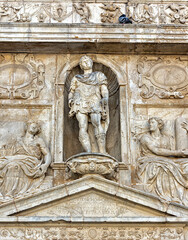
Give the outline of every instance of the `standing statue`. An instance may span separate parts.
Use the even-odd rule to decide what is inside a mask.
[[[46,146],[42,138],[37,135],[41,132],[41,128],[39,124],[35,122],[29,122],[24,136],[16,140],[15,143],[6,145],[1,148],[0,155],[0,199],[5,200],[13,198],[19,196],[36,188],[40,185],[51,162],[51,156],[49,150]]]
[[[75,115],[79,123],[79,140],[83,147],[86,152],[92,152],[91,143],[88,131],[88,124],[90,121],[94,128],[94,133],[97,141],[98,149],[100,153],[106,153],[106,133],[108,128],[109,122],[109,108],[108,104],[109,94],[107,86],[107,79],[105,75],[101,72],[93,72],[92,70],[93,62],[91,58],[87,56],[83,56],[80,60],[80,67],[84,72],[83,74],[74,76],[71,82],[69,95],[68,100],[70,109],[69,116],[72,117]]]

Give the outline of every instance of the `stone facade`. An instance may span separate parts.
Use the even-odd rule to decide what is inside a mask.
[[[126,1],[120,0],[113,2],[107,0],[69,1],[0,1],[0,126],[0,240],[20,240],[24,239],[43,240],[121,240],[188,239],[188,112],[187,108],[188,88],[188,7],[187,0],[143,1],[132,0]],[[119,24],[118,19],[122,14],[126,14],[133,24]]]

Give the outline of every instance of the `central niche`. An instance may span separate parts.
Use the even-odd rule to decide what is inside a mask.
[[[98,71],[104,73],[107,78],[108,83],[109,99],[109,108],[110,122],[109,127],[107,133],[106,141],[106,145],[107,153],[114,157],[120,161],[121,156],[120,123],[120,115],[119,92],[119,86],[116,75],[110,68],[100,63],[93,62],[93,72]],[[66,160],[73,155],[84,152],[84,150],[79,140],[79,129],[78,122],[75,117],[69,118],[68,113],[69,115],[68,96],[71,81],[74,76],[78,74],[84,74],[79,65],[78,65],[72,69],[67,77],[65,84],[64,99],[64,156],[64,160]],[[95,138],[91,136],[91,142],[95,150]],[[93,127],[90,123],[88,130],[91,134],[93,131]]]

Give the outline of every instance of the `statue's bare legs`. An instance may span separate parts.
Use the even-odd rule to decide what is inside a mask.
[[[99,113],[92,113],[90,114],[91,120],[91,122],[94,127],[95,135],[96,137],[99,150],[100,153],[106,153],[106,138],[103,127],[102,128],[101,121],[101,114]],[[85,151],[90,152],[91,152],[91,146],[90,139],[88,133],[88,116],[85,114],[78,112],[76,115],[76,117],[79,123],[79,139]]]
[[[94,127],[95,135],[96,137],[99,150],[100,153],[106,153],[106,136],[103,128],[101,124],[101,114],[99,113],[92,113],[90,114],[91,120],[91,122]]]
[[[79,123],[79,139],[83,147],[86,152],[91,152],[91,148],[90,139],[87,131],[88,129],[88,116],[85,114],[78,112],[76,115],[76,117]]]

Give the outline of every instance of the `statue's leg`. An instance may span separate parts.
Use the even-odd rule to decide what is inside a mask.
[[[99,113],[93,113],[89,116],[91,117],[91,122],[94,127],[95,131],[95,134],[97,141],[99,149],[99,152],[102,153],[106,153],[106,135],[104,130],[101,124],[101,114]]]
[[[83,147],[86,152],[91,152],[91,148],[90,139],[87,131],[88,129],[88,116],[85,114],[83,114],[79,112],[76,115],[76,117],[79,123],[79,140],[81,143]]]

